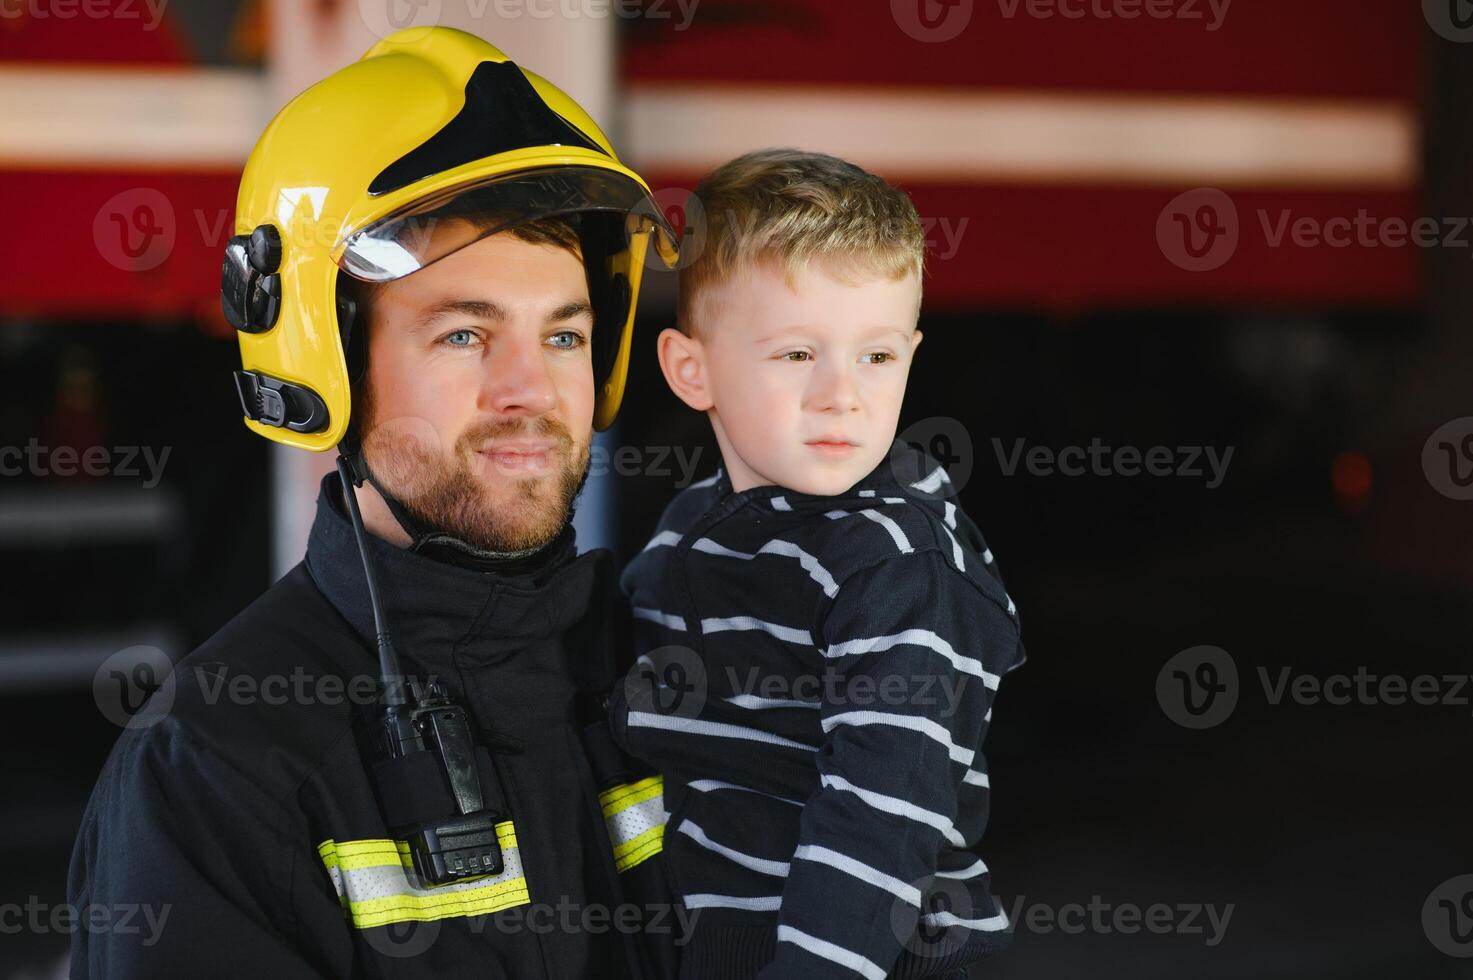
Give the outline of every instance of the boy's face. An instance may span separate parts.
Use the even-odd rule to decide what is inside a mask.
[[[780,266],[764,263],[711,287],[698,299],[696,337],[661,338],[661,362],[672,388],[692,407],[708,412],[735,491],[771,484],[814,495],[835,495],[849,489],[885,459],[895,434],[913,353],[922,338],[916,327],[920,293],[919,279],[912,274],[900,280],[864,279],[851,284],[831,275],[819,261],[795,274],[790,287]]]

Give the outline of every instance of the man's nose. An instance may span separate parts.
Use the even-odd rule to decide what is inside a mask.
[[[482,395],[482,407],[504,415],[540,416],[554,410],[558,401],[557,390],[549,371],[540,337],[528,338],[508,338],[494,347],[486,361]]]

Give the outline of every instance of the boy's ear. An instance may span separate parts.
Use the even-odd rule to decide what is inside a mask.
[[[913,331],[911,339],[911,353],[914,354],[915,350],[920,344],[923,338],[922,332],[918,328]]]
[[[660,366],[669,387],[685,403],[694,410],[705,412],[713,406],[713,400],[710,395],[705,362],[705,351],[700,341],[673,328],[665,328],[657,338],[657,350]]]

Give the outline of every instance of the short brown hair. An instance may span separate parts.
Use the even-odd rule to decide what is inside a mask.
[[[704,220],[704,239],[693,259],[679,271],[678,322],[682,331],[693,333],[695,303],[703,288],[720,283],[745,268],[765,262],[778,262],[788,277],[814,259],[827,261],[831,272],[847,277],[899,280],[913,273],[919,281],[925,270],[925,231],[910,197],[881,178],[835,156],[792,149],[768,149],[741,155],[705,175],[692,193]]]

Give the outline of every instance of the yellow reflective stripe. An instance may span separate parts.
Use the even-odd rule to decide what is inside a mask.
[[[643,801],[663,794],[663,778],[657,775],[646,778],[632,784],[621,784],[603,792],[599,797],[605,818],[609,817]]]
[[[627,842],[613,847],[617,871],[623,872],[662,851],[664,828],[663,824],[651,828]]]
[[[354,926],[363,928],[405,921],[427,921],[451,917],[487,914],[518,905],[529,903],[530,899],[524,876],[469,891],[439,895],[400,895],[349,903]]]
[[[317,847],[327,868],[341,867],[350,870],[373,867],[398,866],[412,869],[412,860],[407,843],[401,841],[382,839],[336,842],[329,838]],[[498,841],[503,849],[514,848],[518,846],[512,821],[504,821],[496,825]]]
[[[502,873],[468,878],[444,886],[424,887],[415,871],[407,844],[392,840],[323,841],[317,848],[340,902],[348,912],[355,927],[364,928],[406,921],[419,921],[486,914],[530,902],[512,821],[503,821],[496,828],[503,855]]]
[[[612,846],[617,870],[623,872],[660,853],[663,847],[663,834],[666,815],[663,806],[663,779],[659,776],[651,776],[633,783],[613,787],[600,794],[600,801]]]

